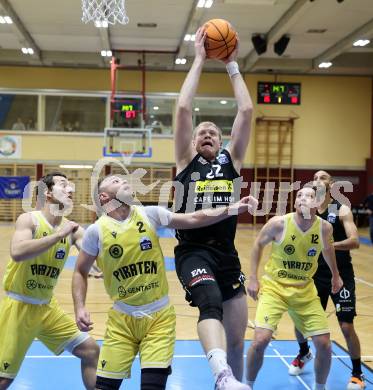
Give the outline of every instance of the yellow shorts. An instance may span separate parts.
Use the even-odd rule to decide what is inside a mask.
[[[151,314],[152,318],[146,317],[137,318],[112,309],[109,311],[106,331],[102,347],[100,353],[97,371],[97,376],[108,378],[119,379],[130,378],[131,374],[131,366],[138,352],[140,356],[141,368],[166,368],[171,365],[174,349],[176,333],[175,329],[176,323],[176,316],[173,306],[168,306],[155,313]]]
[[[306,337],[329,333],[327,318],[319,299],[316,288],[313,282],[303,286],[297,287],[284,285],[263,276],[261,280],[261,286],[259,292],[259,297],[255,321],[256,327],[267,329],[275,331],[280,320],[284,312],[288,312],[298,330]]]
[[[13,379],[17,374],[28,349],[35,337],[36,337],[45,344],[47,348],[57,355],[66,350],[72,351],[78,345],[85,341],[89,336],[79,331],[74,320],[63,311],[58,304],[54,297],[49,304],[43,305],[37,305],[29,304],[15,300],[9,297],[5,297],[0,304],[0,377]]]

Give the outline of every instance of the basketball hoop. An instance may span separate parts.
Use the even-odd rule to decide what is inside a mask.
[[[82,0],[82,9],[83,13],[82,20],[85,23],[92,21],[96,24],[97,27],[106,27],[110,24],[120,23],[123,24],[127,24],[129,21],[125,8],[125,0]]]

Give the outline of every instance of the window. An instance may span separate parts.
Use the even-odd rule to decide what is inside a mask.
[[[37,124],[36,122],[37,116],[38,96],[33,95],[0,94],[0,129],[5,130],[13,130],[17,131],[32,130],[37,130]]]
[[[195,98],[193,104],[193,123],[195,127],[200,123],[206,121],[214,122],[222,131],[223,135],[230,135],[233,124],[237,111],[237,107],[235,99],[221,98],[218,99],[214,98]]]
[[[64,131],[68,132],[72,131],[77,132],[103,132],[105,125],[106,101],[106,97],[92,97],[70,96],[46,96],[46,131]]]
[[[174,98],[148,97],[146,103],[147,108],[147,112],[145,126],[152,128],[152,134],[172,134],[172,123],[173,113],[175,109],[176,99]]]

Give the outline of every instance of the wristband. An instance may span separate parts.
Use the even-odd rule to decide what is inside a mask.
[[[227,71],[230,78],[232,78],[235,74],[239,74],[240,73],[239,68],[239,66],[237,62],[236,61],[232,61],[228,63],[227,62],[226,67]]]

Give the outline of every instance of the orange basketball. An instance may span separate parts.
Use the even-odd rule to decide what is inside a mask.
[[[205,42],[205,46],[207,58],[216,59],[224,59],[230,56],[235,48],[237,40],[236,37],[236,32],[233,28],[229,22],[223,19],[211,19],[204,24],[204,27],[207,34]]]

